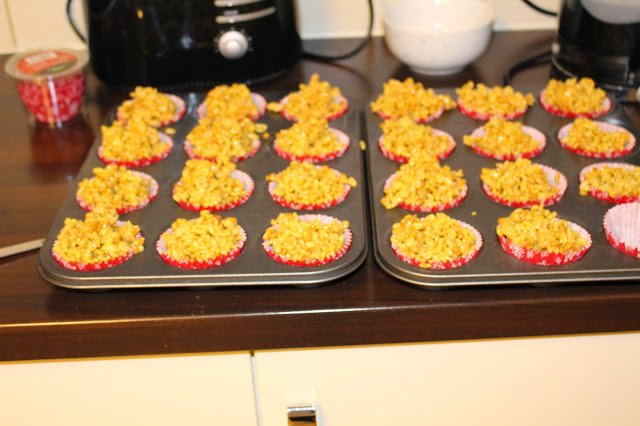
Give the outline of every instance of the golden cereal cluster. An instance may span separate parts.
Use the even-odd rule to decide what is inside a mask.
[[[416,214],[407,215],[398,222],[394,223],[392,227],[391,243],[395,244],[399,252],[420,262],[419,266],[423,268],[430,268],[434,262],[445,262],[459,259],[473,252],[476,247],[477,237],[469,228],[464,226],[444,213],[440,212],[419,218]]]
[[[118,224],[118,214],[113,210],[97,209],[85,214],[85,221],[66,217],[64,224],[52,249],[64,260],[68,262],[86,265],[110,261],[125,255],[131,251],[135,254],[143,251],[144,238],[140,236],[140,227],[128,221],[122,224]]]
[[[302,220],[296,212],[290,213],[280,213],[277,218],[271,221],[272,226],[267,229],[263,235],[263,239],[272,247],[275,254],[294,262],[322,260],[335,256],[345,244],[344,235],[349,226],[349,222],[336,220],[330,222],[326,224],[317,218],[310,220]]]
[[[388,209],[396,207],[399,203],[403,202],[409,205],[432,208],[452,202],[460,197],[462,192],[466,186],[466,179],[464,179],[462,170],[453,171],[449,166],[441,166],[437,160],[430,156],[414,155],[408,162],[400,166],[395,177],[391,181],[389,186],[384,189],[384,196],[381,201],[382,205]]]
[[[93,208],[100,206],[108,208],[119,209],[138,205],[150,197],[150,189],[152,182],[151,178],[132,171],[123,166],[119,166],[111,164],[103,168],[97,167],[93,169],[94,178],[88,179],[84,179],[79,182],[77,195],[89,206]]]
[[[287,168],[278,173],[272,173],[266,176],[266,181],[278,183],[273,193],[288,202],[315,205],[326,203],[339,198],[345,193],[345,184],[354,187],[358,184],[355,179],[333,169],[325,165],[320,166],[307,162],[302,162],[292,161]]]
[[[224,116],[225,117],[238,119],[255,117],[259,114],[259,110],[251,97],[251,93],[246,84],[240,83],[234,83],[230,85],[220,85],[215,87],[208,92],[204,100],[204,104],[206,107],[206,117],[213,118]]]
[[[592,190],[599,190],[605,192],[611,197],[628,196],[640,196],[640,167],[636,166],[628,167],[615,167],[603,165],[605,166],[594,167],[589,170],[584,176],[579,188],[581,195],[585,195]]]
[[[241,199],[247,192],[240,180],[230,175],[237,168],[233,162],[226,161],[212,162],[207,160],[191,159],[186,161],[180,180],[174,184],[173,197],[174,201],[190,204],[197,208],[204,207],[222,207]]]
[[[508,161],[497,164],[496,168],[491,169],[487,168],[482,168],[481,175],[481,181],[488,186],[491,192],[498,197],[508,201],[517,202],[543,201],[558,193],[559,188],[550,182],[542,167],[538,164],[533,163],[527,159],[518,159],[514,161]],[[553,181],[557,185],[561,176],[557,172]]]
[[[343,146],[336,133],[330,130],[327,119],[316,117],[312,118],[306,118],[298,121],[288,128],[283,129],[278,132],[275,137],[278,147],[285,152],[297,156],[316,156],[329,154],[340,150]]]
[[[602,111],[605,107],[603,104],[606,98],[606,92],[599,88],[597,88],[593,79],[585,77],[578,80],[575,78],[570,78],[564,81],[554,79],[550,79],[543,93],[543,99],[549,105],[563,111],[567,111],[577,113],[596,113]]]
[[[375,113],[380,113],[387,117],[398,118],[403,116],[407,116],[416,121],[433,115],[443,109],[450,109],[455,108],[456,104],[449,95],[436,95],[433,89],[425,89],[422,83],[418,82],[409,77],[402,82],[396,79],[391,79],[383,84],[383,92],[375,101],[371,103],[371,110]]]
[[[473,81],[469,81],[455,90],[462,104],[468,109],[480,113],[504,115],[521,111],[534,104],[535,100],[534,96],[530,93],[526,94],[516,91],[510,86],[501,87],[497,86],[490,88],[482,83],[475,85]]]
[[[181,218],[176,219],[171,226],[171,231],[164,232],[161,237],[165,243],[167,255],[173,259],[190,262],[203,261],[214,259],[227,254],[237,247],[242,239],[242,229],[235,217],[222,218],[205,210],[200,212],[200,216],[192,220]]]
[[[379,126],[383,129],[384,138],[382,142],[383,146],[391,153],[408,158],[414,155],[416,152],[427,153],[436,157],[448,151],[451,146],[451,139],[446,135],[436,135],[430,126],[419,124],[409,117],[405,116],[395,120],[386,120]]]
[[[166,94],[159,92],[157,88],[138,86],[130,93],[131,99],[124,101],[118,108],[117,112],[122,120],[127,121],[136,116],[149,125],[159,127],[164,122],[170,121],[177,112],[177,106],[173,100]]]
[[[509,241],[520,246],[542,252],[562,254],[577,251],[588,245],[588,240],[581,236],[577,231],[570,228],[568,221],[556,217],[558,213],[549,211],[540,204],[527,209],[521,208],[516,209],[507,217],[498,219],[499,224],[496,229],[497,235],[506,237]]]
[[[288,114],[299,120],[311,117],[319,117],[326,118],[342,111],[346,105],[343,99],[337,100],[341,95],[340,89],[326,81],[321,81],[317,73],[313,73],[308,84],[303,83],[299,85],[299,90],[288,95],[286,103],[282,104],[278,103],[269,103],[268,108],[270,111],[279,112],[283,109]]]
[[[623,150],[626,144],[631,141],[631,134],[622,130],[611,132],[601,130],[597,123],[587,118],[576,118],[569,130],[567,137],[562,139],[562,143],[571,148],[576,149],[580,149],[591,152],[600,153],[617,152]]]
[[[512,155],[516,157],[536,150],[541,144],[532,137],[523,131],[521,122],[507,120],[499,116],[496,116],[487,121],[483,126],[484,136],[477,136],[465,135],[463,138],[463,143],[468,146],[476,147],[487,153],[493,154],[499,156]]]
[[[168,142],[162,141],[157,130],[146,123],[139,116],[135,116],[126,122],[119,121],[115,121],[109,126],[101,125],[102,141],[102,155],[105,159],[113,161],[132,161],[150,158],[164,153],[169,147]]]
[[[264,125],[257,124],[247,118],[240,119],[223,116],[213,119],[205,118],[199,119],[198,123],[189,133],[185,138],[191,143],[194,153],[202,158],[229,159],[244,157],[252,150],[254,142],[259,139],[257,132],[267,130]]]

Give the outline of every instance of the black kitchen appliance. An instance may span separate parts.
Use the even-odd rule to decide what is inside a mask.
[[[72,25],[76,31],[88,44],[91,65],[98,78],[108,84],[121,87],[144,85],[166,88],[201,86],[236,82],[255,83],[276,76],[297,61],[301,54],[301,41],[297,31],[293,0],[83,0],[84,15],[87,31],[85,38],[74,22],[70,13],[72,0],[67,1],[67,11]]]

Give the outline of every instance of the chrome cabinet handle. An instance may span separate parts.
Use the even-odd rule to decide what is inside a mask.
[[[313,403],[312,405],[299,405],[291,406],[287,407],[288,426],[307,426],[311,425],[316,426],[316,407]]]

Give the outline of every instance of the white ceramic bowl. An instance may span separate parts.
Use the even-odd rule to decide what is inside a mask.
[[[481,55],[484,51],[490,39],[494,14],[493,8],[484,0],[384,0],[383,19],[386,43],[393,54],[417,73],[433,75],[444,75],[458,72]]]

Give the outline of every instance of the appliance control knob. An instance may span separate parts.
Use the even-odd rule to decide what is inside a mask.
[[[218,40],[218,49],[223,56],[228,59],[237,59],[243,56],[247,51],[249,47],[249,42],[245,34],[238,31],[233,30],[223,33]]]

